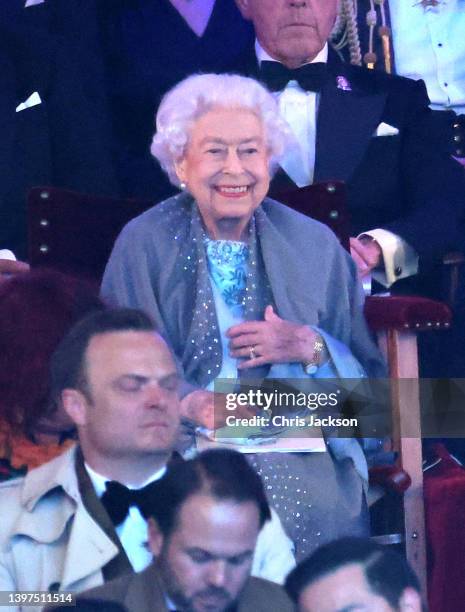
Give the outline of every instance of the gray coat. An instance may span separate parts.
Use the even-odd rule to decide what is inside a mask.
[[[256,218],[257,234],[265,269],[272,291],[278,316],[297,323],[317,326],[348,347],[370,376],[382,376],[385,372],[384,365],[367,329],[363,315],[363,294],[357,279],[355,266],[332,232],[325,226],[266,197]],[[182,193],[150,209],[127,224],[118,238],[106,268],[102,284],[102,296],[117,305],[141,308],[154,317],[161,333],[171,345],[189,382],[196,385],[200,382],[190,377],[189,349],[193,308],[196,301],[196,269],[188,259],[194,237],[191,222],[192,197]]]

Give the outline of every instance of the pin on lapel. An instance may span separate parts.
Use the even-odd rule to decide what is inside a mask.
[[[336,77],[336,80],[337,88],[340,89],[344,91],[352,91],[352,88],[350,83],[347,78],[341,75]]]

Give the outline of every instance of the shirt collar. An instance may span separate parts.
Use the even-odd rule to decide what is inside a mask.
[[[96,493],[98,497],[102,496],[106,489],[106,484],[110,479],[98,473],[94,470],[85,462],[84,464],[90,478],[94,487]],[[142,488],[155,481],[160,479],[165,473],[168,467],[163,466],[143,483],[139,486],[135,487],[134,486],[126,485],[129,489],[136,489]]]
[[[263,48],[259,42],[256,38],[255,45],[255,49],[256,55],[259,65],[260,65],[262,61],[268,61],[279,62],[270,56]],[[328,55],[328,43],[326,43],[322,50],[316,55],[314,59],[306,63],[314,63],[318,62],[327,63]]]

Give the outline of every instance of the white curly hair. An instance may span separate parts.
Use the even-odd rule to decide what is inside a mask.
[[[291,139],[290,129],[288,125],[280,116],[276,100],[266,88],[253,79],[233,74],[197,74],[184,79],[168,92],[162,100],[156,116],[156,132],[152,140],[151,153],[156,157],[174,185],[179,186],[180,182],[175,172],[175,164],[183,158],[192,128],[197,119],[215,107],[249,109],[260,118],[264,127],[266,141],[270,155],[270,171],[273,171]]]

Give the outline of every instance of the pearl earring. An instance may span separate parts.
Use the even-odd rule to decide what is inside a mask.
[[[180,182],[179,186],[181,190],[185,190],[187,186],[188,185],[184,182]]]

